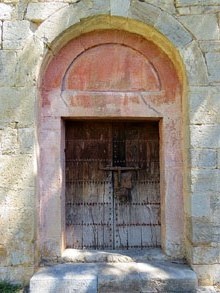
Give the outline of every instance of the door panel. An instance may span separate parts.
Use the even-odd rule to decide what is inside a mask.
[[[66,122],[66,223],[67,247],[102,249],[121,249],[155,247],[160,245],[160,203],[159,180],[159,136],[157,123],[135,122]]]
[[[67,247],[95,249],[113,249],[112,237],[112,225],[113,221],[112,210],[113,199],[112,194],[112,173],[101,170],[100,167],[111,163],[112,159],[112,150],[110,137],[111,128],[106,123],[105,127],[99,123],[73,122],[67,122],[66,125],[66,230],[67,240],[66,238]]]
[[[127,167],[137,167],[137,170],[131,171],[122,171],[121,178],[120,184],[114,175],[115,213],[115,248],[125,249],[132,248],[136,248],[155,247],[160,245],[160,203],[159,180],[159,143],[158,126],[154,123],[146,124],[147,123],[124,123],[123,127],[124,131],[124,136],[125,154],[123,158]],[[123,177],[127,179],[125,183]],[[121,193],[117,190],[121,188]]]

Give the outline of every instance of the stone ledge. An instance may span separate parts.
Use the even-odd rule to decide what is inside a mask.
[[[152,249],[140,250],[121,250],[107,251],[87,250],[67,249],[63,252],[62,259],[65,262],[75,262],[73,263],[80,262],[86,263],[101,262],[108,262],[112,263],[119,262],[137,262],[141,261],[143,262],[159,260],[168,260],[169,257],[162,253],[161,249],[153,248]]]
[[[162,261],[155,261],[146,263],[140,262],[102,264],[104,263],[76,264],[61,264],[49,267],[42,268],[31,278],[30,285],[30,293],[67,292],[75,292],[79,293],[86,292],[94,293],[97,292],[102,293],[106,292],[110,293],[137,292],[178,292],[191,293],[196,292],[197,282],[196,274],[186,265],[180,264],[174,264],[170,262]]]
[[[71,248],[64,250],[60,258],[48,259],[42,259],[42,266],[47,266],[54,265],[58,263],[117,263],[123,263],[137,262],[160,261],[170,261],[174,263],[185,264],[185,259],[178,259],[165,255],[160,248],[151,248],[139,250],[138,249],[122,250],[104,251],[100,250],[88,250],[72,249]]]

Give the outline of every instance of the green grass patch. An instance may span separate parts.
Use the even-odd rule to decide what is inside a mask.
[[[12,284],[8,282],[4,281],[0,281],[0,292],[3,293],[15,293],[22,292],[21,289],[22,291],[22,286],[20,285]]]

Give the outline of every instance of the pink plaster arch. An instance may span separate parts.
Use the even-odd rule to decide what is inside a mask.
[[[172,60],[154,43],[137,34],[119,30],[98,30],[83,34],[67,43],[52,59],[45,70],[41,85],[41,95],[40,156],[41,174],[40,187],[41,191],[40,212],[40,236],[41,252],[44,257],[50,257],[59,256],[65,248],[65,215],[64,203],[65,199],[64,148],[64,119],[110,119],[155,120],[159,121],[160,134],[161,210],[162,234],[162,247],[166,253],[175,256],[183,256],[183,228],[183,184],[182,137],[181,131],[182,123],[181,94],[182,86]],[[54,210],[54,216],[50,211]]]

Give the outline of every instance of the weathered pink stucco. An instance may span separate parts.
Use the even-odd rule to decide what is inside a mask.
[[[73,40],[63,47],[57,55],[53,57],[46,70],[42,80],[41,89],[41,112],[39,137],[40,141],[40,180],[39,184],[40,198],[40,232],[39,236],[41,253],[43,257],[60,256],[65,247],[65,211],[64,206],[65,196],[64,135],[65,119],[96,119],[159,120],[160,134],[160,161],[161,183],[161,202],[162,246],[165,252],[173,256],[180,256],[183,251],[183,189],[182,178],[183,168],[182,164],[181,107],[181,87],[172,62],[155,44],[137,35],[117,30],[107,30],[85,34]]]

